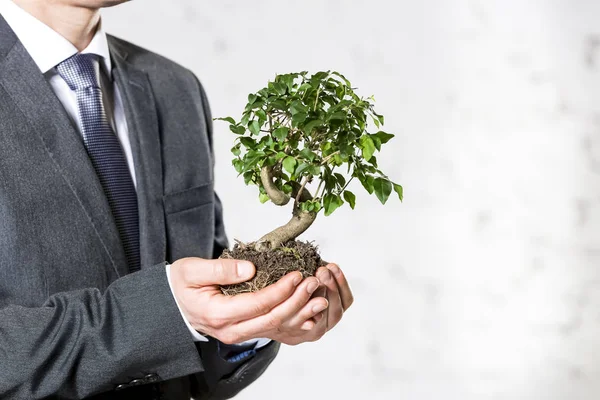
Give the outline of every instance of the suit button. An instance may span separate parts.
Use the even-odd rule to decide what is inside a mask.
[[[145,383],[146,382],[142,379],[135,379],[130,382],[130,385],[135,386],[140,385]]]
[[[157,374],[151,373],[149,374],[148,374],[144,377],[144,381],[148,383],[155,382],[156,382],[159,380],[159,376]]]
[[[125,389],[129,386],[126,384],[119,384],[115,389],[116,391]]]

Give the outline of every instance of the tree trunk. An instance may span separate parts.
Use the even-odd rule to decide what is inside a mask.
[[[277,188],[273,181],[273,171],[272,167],[266,167],[266,166],[261,169],[261,173],[260,175],[263,186],[267,194],[273,203],[279,206],[283,206],[288,204],[290,200],[290,196],[286,194]]]
[[[295,240],[300,235],[306,231],[313,223],[316,220],[317,214],[313,212],[305,212],[300,210],[296,207],[294,211],[293,216],[287,224],[278,228],[264,236],[255,244],[258,250],[274,249],[275,248],[280,247],[285,243],[291,240]]]

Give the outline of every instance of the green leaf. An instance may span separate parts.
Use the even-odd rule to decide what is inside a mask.
[[[272,137],[267,135],[268,136],[263,136],[260,142],[261,145],[266,147],[271,148],[274,142]]]
[[[296,169],[295,171],[295,175],[297,176],[301,176],[302,173],[310,168],[310,165],[306,163],[300,163]]]
[[[331,168],[325,166],[325,170],[322,179],[323,180],[325,184],[325,188],[329,191],[334,189],[337,183],[337,179],[333,176],[331,172]]]
[[[314,212],[318,212],[317,213],[322,209],[322,205],[321,205],[320,201],[315,201],[313,202],[314,206]]]
[[[264,153],[255,153],[257,154],[249,155],[247,154],[244,160],[242,168],[242,171],[246,171],[252,169],[256,167],[258,162],[264,157]]]
[[[262,204],[266,203],[270,199],[268,195],[265,193],[260,193],[259,195],[259,199]]]
[[[287,105],[285,101],[280,99],[274,99],[276,100],[272,100],[270,104],[273,108],[281,110],[287,111]]]
[[[248,171],[243,174],[243,175],[246,186],[247,185],[251,182],[254,175],[254,171]]]
[[[362,175],[358,175],[359,180],[365,189],[371,195],[374,191],[374,179],[372,176],[368,175],[360,174]]]
[[[308,211],[310,203],[304,202],[303,202],[299,204],[300,210],[305,212]]]
[[[319,175],[321,171],[321,166],[311,165],[309,169],[309,174],[313,176],[315,176]]]
[[[241,153],[240,147],[241,146],[238,145],[234,146],[231,150],[231,151],[235,156],[239,156]]]
[[[259,100],[251,104],[247,105],[245,109],[246,112],[253,110],[262,108],[264,106],[265,102],[261,100]]]
[[[350,87],[352,86],[348,79],[345,76],[338,72],[334,71],[330,73],[341,78],[348,87]]]
[[[293,88],[294,79],[298,76],[295,74],[289,74],[281,77],[281,81],[286,85],[288,90],[291,92]]]
[[[240,159],[234,159],[232,162],[232,164],[237,172],[240,173],[243,171],[243,166],[244,164],[242,160]]]
[[[248,137],[241,137],[240,140],[241,144],[245,146],[246,148],[251,149],[255,148],[256,147],[256,143],[252,138]]]
[[[393,183],[394,191],[397,193],[400,200],[401,201],[403,201],[403,187],[400,185]]]
[[[254,135],[258,135],[260,132],[260,128],[261,128],[259,123],[257,120],[253,120],[249,125],[248,127],[252,134]]]
[[[369,161],[373,155],[376,149],[373,140],[368,136],[362,136],[360,139],[360,147],[362,150],[362,154],[365,160]]]
[[[336,154],[333,156],[334,164],[334,165],[338,166],[342,165],[343,161],[342,156],[340,154]]]
[[[280,152],[276,154],[276,158],[277,160],[287,157],[287,154],[283,152]]]
[[[323,80],[324,79],[328,76],[329,76],[329,71],[325,72],[326,71],[322,71],[314,74],[310,79],[312,83],[316,83]]]
[[[299,114],[297,113],[302,113],[306,114],[308,111],[308,109],[299,101],[297,100],[293,102],[292,103],[290,107],[290,111],[292,115]]]
[[[375,194],[382,204],[386,203],[392,191],[392,184],[389,180],[379,177],[374,180],[373,186]]]
[[[267,117],[265,111],[261,109],[260,109],[255,112],[255,113],[258,118],[259,118],[259,122],[262,124],[264,124],[265,121],[266,123]]]
[[[347,113],[344,111],[338,111],[327,118],[330,120],[345,120],[347,116]]]
[[[392,134],[391,134],[381,131],[378,132],[374,134],[374,136],[378,137],[382,144],[384,144],[388,142],[393,138],[396,136]]]
[[[248,104],[252,104],[257,100],[258,96],[255,94],[249,94],[248,97]]]
[[[354,148],[351,144],[346,142],[343,142],[339,144],[339,146],[340,154],[345,157],[346,157],[350,156],[354,154]],[[339,138],[342,135],[338,135]]]
[[[330,215],[337,209],[342,206],[344,202],[340,196],[329,193],[324,196],[324,202],[325,216],[329,216]]]
[[[305,134],[309,134],[318,126],[322,125],[323,123],[324,122],[319,119],[314,119],[316,120],[312,120],[305,124],[304,128],[303,126],[303,131]]]
[[[350,207],[354,210],[355,208],[356,200],[356,196],[351,192],[346,190],[343,194],[344,195],[344,199],[349,203]]]
[[[284,159],[283,164],[284,169],[291,174],[294,172],[295,168],[295,167],[297,163],[296,159],[290,156],[289,156]]]
[[[336,94],[338,98],[343,99],[345,95],[345,88],[342,84],[342,86],[338,86],[336,89]]]
[[[346,181],[345,177],[341,174],[340,173],[336,173],[334,174],[338,183],[341,187],[344,187],[346,185]]]
[[[317,156],[313,151],[308,148],[305,148],[300,151],[300,155],[311,162],[314,161]]]
[[[270,156],[264,160],[263,166],[274,166],[277,162],[277,160],[275,156],[272,155]]]
[[[235,125],[236,123],[236,121],[231,117],[224,117],[220,118],[216,118],[213,120],[217,120],[229,122],[230,124]]]
[[[273,85],[274,89],[276,90],[279,95],[285,95],[287,89],[287,85],[283,83],[278,82],[274,82]]]
[[[299,112],[301,113],[297,113],[292,116],[292,123],[296,126],[301,123],[305,121],[307,117],[307,114],[305,113]]]
[[[312,88],[312,85],[308,83],[304,83],[298,88],[298,92],[303,92],[307,90]]]
[[[241,121],[240,119],[240,124],[244,126],[248,126],[247,125],[250,119],[250,114],[249,112],[245,112],[243,115]]]
[[[372,156],[368,162],[375,168],[377,168],[378,167],[377,162],[377,158],[374,156]]]
[[[230,130],[234,133],[240,135],[242,135],[246,132],[246,128],[244,126],[234,125],[230,125]]]
[[[288,135],[289,131],[289,128],[285,127],[281,127],[276,129],[273,131],[273,136],[280,141],[284,141]]]
[[[369,135],[369,137],[373,140],[375,147],[378,150],[376,151],[381,151],[381,147],[382,143],[380,139],[375,135]]]

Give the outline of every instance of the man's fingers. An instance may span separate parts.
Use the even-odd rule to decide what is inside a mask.
[[[227,259],[219,259],[211,260],[196,258],[186,258],[177,266],[184,269],[184,275],[186,280],[190,286],[194,286],[201,287],[213,285],[226,285],[244,282],[252,278],[255,273],[255,267],[251,262],[239,260]]]
[[[342,318],[344,310],[340,296],[338,285],[331,272],[328,268],[322,267],[317,272],[317,276],[319,280],[327,289],[327,298],[329,302],[328,313],[327,317],[328,321],[328,329],[329,329],[336,325]]]
[[[327,267],[332,274],[337,283],[344,311],[348,309],[354,302],[354,298],[348,282],[344,274],[340,268],[335,264],[329,264]]]
[[[236,326],[236,330],[244,335],[261,334],[265,334],[270,331],[279,330],[283,325],[287,321],[302,309],[306,304],[314,292],[319,286],[319,280],[313,277],[309,277],[304,280],[296,289],[291,297],[274,308],[270,312],[255,318],[249,319],[240,323]]]
[[[305,321],[302,325],[300,329],[304,331],[309,331],[313,329],[315,327],[316,323],[311,319],[312,320]]]
[[[305,329],[301,327],[303,327],[305,323],[322,314],[324,310],[328,307],[329,303],[324,297],[318,297],[311,300],[284,325],[292,329],[299,329],[297,328]],[[315,318],[315,322],[317,322]]]
[[[302,281],[302,274],[299,272],[293,272],[288,274],[275,283],[257,292],[251,293],[247,293],[231,296],[219,296],[215,301],[215,308],[218,309],[224,319],[234,322],[238,322],[252,319],[267,314],[277,306],[290,298],[294,293],[297,287]]]

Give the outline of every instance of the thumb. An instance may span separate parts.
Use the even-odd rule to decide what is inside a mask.
[[[187,275],[193,285],[197,286],[222,285],[234,284],[244,282],[251,279],[255,273],[255,267],[250,261],[227,259],[216,259],[212,260],[200,259],[193,259],[191,263],[186,263],[186,267],[188,268]]]

